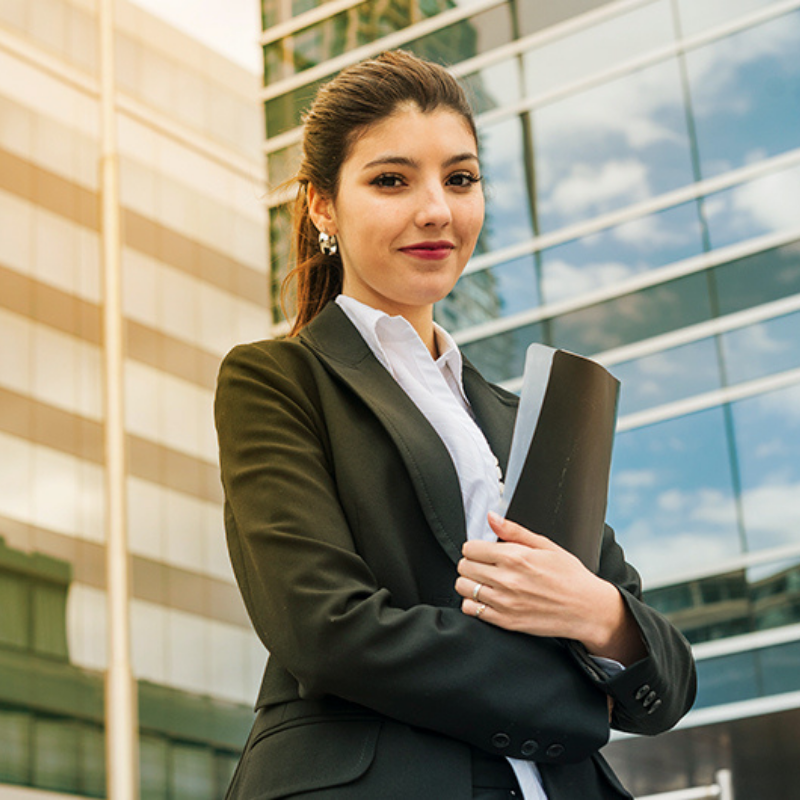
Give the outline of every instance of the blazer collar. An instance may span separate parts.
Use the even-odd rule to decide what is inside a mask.
[[[461,558],[461,548],[466,538],[466,525],[458,476],[447,449],[426,418],[377,359],[343,311],[334,303],[330,303],[300,334],[301,341],[312,350],[329,371],[346,384],[372,411],[391,437],[409,473],[423,510],[435,536],[449,556],[456,562]],[[516,409],[513,400],[508,402],[478,374],[475,368],[465,362],[464,377],[465,390],[481,427],[505,471]]]

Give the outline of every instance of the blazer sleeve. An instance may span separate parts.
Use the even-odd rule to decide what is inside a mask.
[[[599,574],[618,588],[629,612],[637,624],[647,653],[646,657],[610,678],[597,667],[581,644],[571,642],[569,646],[590,677],[614,699],[613,727],[627,732],[654,736],[673,726],[691,707],[695,699],[697,684],[695,664],[690,645],[682,635],[665,617],[642,601],[641,580],[635,569],[625,561],[623,551],[616,541],[613,531],[606,525],[603,543]]]
[[[221,367],[215,406],[230,553],[242,594],[255,628],[274,659],[297,679],[301,697],[338,696],[408,724],[424,727],[501,755],[556,763],[581,761],[597,750],[609,739],[609,724],[605,689],[583,670],[576,669],[575,656],[563,642],[505,631],[464,615],[459,609],[419,605],[398,609],[357,551],[340,502],[317,383],[300,343],[268,343],[235,347]]]

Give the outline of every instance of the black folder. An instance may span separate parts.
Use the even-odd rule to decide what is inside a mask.
[[[593,572],[597,572],[604,525],[620,382],[598,363],[567,351],[534,344],[528,348],[520,406],[514,431],[505,487],[507,502],[505,517],[551,539],[574,554]]]

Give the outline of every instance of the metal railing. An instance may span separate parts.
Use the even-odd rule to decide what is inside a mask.
[[[724,769],[715,772],[715,783],[708,786],[696,787],[639,797],[638,800],[734,800],[731,770]]]

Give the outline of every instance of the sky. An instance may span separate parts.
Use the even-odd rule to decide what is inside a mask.
[[[133,0],[133,2],[237,63],[255,73],[261,73],[260,51],[258,40],[260,33],[260,11],[259,0]]]

